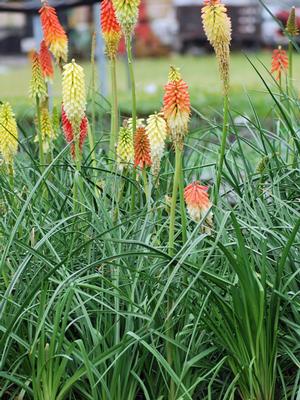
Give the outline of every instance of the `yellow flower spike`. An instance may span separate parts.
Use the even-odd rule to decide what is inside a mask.
[[[134,150],[132,130],[127,126],[123,127],[121,127],[119,133],[119,138],[116,152],[117,154],[117,162],[119,170],[122,171],[131,164],[133,163],[134,159]]]
[[[292,36],[295,36],[299,35],[299,31],[297,23],[295,7],[292,7],[289,15],[286,27],[286,31]]]
[[[13,111],[9,103],[5,102],[7,103],[0,105],[0,153],[1,153],[5,163],[9,166],[12,166],[14,157],[16,155],[18,148],[18,136],[17,125]]]
[[[32,76],[30,84],[30,97],[35,100],[37,98],[38,98],[43,101],[47,96],[47,90],[40,63],[40,59],[38,53],[34,52],[32,55]]]
[[[119,23],[125,36],[129,36],[133,34],[134,29],[138,19],[140,0],[113,0],[113,4],[115,9],[116,16]]]
[[[63,103],[64,109],[68,119],[71,123],[74,129],[78,129],[83,118],[85,114],[86,106],[86,102],[85,77],[84,73],[83,68],[76,63],[74,58],[71,63],[66,64],[63,68],[62,91]]]
[[[41,129],[43,144],[43,151],[44,153],[48,153],[50,147],[53,141],[56,137],[55,131],[54,131],[49,113],[48,109],[46,108],[42,108],[41,113]],[[37,143],[39,139],[36,135],[35,141]]]
[[[219,65],[220,74],[224,85],[224,91],[227,95],[229,87],[229,63],[230,53],[231,31],[231,20],[228,16],[226,7],[218,0],[204,0],[204,6],[202,10],[202,18],[204,30],[209,41],[214,48]]]
[[[157,176],[159,174],[160,166],[161,159],[163,155],[165,147],[165,141],[168,133],[167,128],[167,124],[161,113],[160,114],[156,114],[150,115],[147,121],[146,132],[148,136],[150,144],[151,152],[152,166],[151,170],[153,175]]]
[[[180,70],[179,68],[174,66],[170,66],[169,74],[168,77],[168,81],[171,82],[175,82],[181,80],[181,75]]]

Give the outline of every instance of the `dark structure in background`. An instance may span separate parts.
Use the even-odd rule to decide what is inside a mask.
[[[247,48],[258,49],[261,45],[261,32],[262,18],[261,7],[258,5],[246,5],[242,6],[228,6],[228,11],[232,20],[232,24],[234,28],[232,34],[232,48]],[[179,51],[183,53],[190,51],[195,48],[208,47],[207,40],[201,22],[201,7],[194,5],[188,6],[179,6],[176,10],[179,27],[178,40]]]
[[[35,14],[39,10],[41,6],[41,1],[37,0],[32,0],[14,1],[16,2],[9,1],[5,1],[1,0],[0,3],[0,12],[19,12],[31,14]],[[49,2],[50,5],[55,7],[58,10],[71,8],[77,6],[87,5],[91,5],[99,1],[97,0],[54,0]]]
[[[41,7],[41,1],[39,0],[7,1],[0,1],[0,12],[13,13],[21,13],[25,15],[25,24],[17,29],[15,27],[9,28],[0,28],[0,54],[11,55],[21,53],[21,40],[25,37],[31,37],[34,35],[33,30],[33,18]],[[59,15],[61,21],[65,26],[67,21],[66,14],[68,9],[84,5],[85,6],[91,6],[96,3],[99,3],[99,0],[50,0],[49,4],[55,7]]]

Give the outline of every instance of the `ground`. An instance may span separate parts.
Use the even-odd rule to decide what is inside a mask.
[[[220,97],[215,95],[221,92],[215,56],[209,55],[196,57],[175,55],[168,58],[154,59],[139,59],[135,61],[135,68],[139,114],[145,114],[160,108],[163,90],[163,86],[166,82],[169,64],[181,67],[183,77],[190,86],[193,106],[203,113],[208,113],[210,108],[220,108]],[[265,89],[254,69],[247,58],[246,54],[233,54],[231,58],[231,79],[232,87],[231,96],[232,106],[238,108],[242,112],[249,107],[247,96],[241,95],[246,89],[257,108],[269,110],[269,106],[266,103],[266,97],[261,94]],[[29,62],[20,62],[10,63],[8,68],[2,60],[2,66],[0,73],[1,100],[10,100],[16,107],[21,106],[27,101],[28,85],[31,74]],[[125,61],[119,60],[118,65],[118,82],[120,94],[120,102],[122,110],[126,113],[130,108],[130,91],[128,87],[128,80]],[[269,82],[273,81],[259,61],[264,63],[267,67],[271,65],[271,52],[262,52],[256,54],[252,53],[248,56],[262,72]],[[59,73],[56,73],[56,78],[54,84],[54,95],[58,96],[60,92],[60,82]],[[83,63],[86,71],[88,85],[90,81],[91,68],[88,63]],[[295,56],[295,71],[300,69],[300,55]],[[300,89],[300,81],[294,83]]]

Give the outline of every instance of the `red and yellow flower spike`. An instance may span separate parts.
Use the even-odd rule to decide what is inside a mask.
[[[211,203],[207,191],[208,187],[201,185],[199,181],[195,181],[187,186],[184,191],[184,197],[187,207],[187,209],[191,219],[195,222],[199,222],[207,213],[211,206]]]
[[[202,9],[202,18],[204,30],[209,41],[214,48],[219,65],[220,74],[223,82],[225,95],[226,93],[227,95],[229,87],[229,65],[230,53],[231,31],[231,20],[227,14],[227,10],[224,4],[222,4],[220,0],[204,0],[204,6]]]
[[[32,77],[30,83],[30,97],[35,100],[36,100],[37,97],[38,99],[43,101],[48,95],[47,94],[47,90],[41,67],[39,54],[37,52],[33,52],[31,57],[32,63]]]
[[[139,11],[140,0],[113,0],[113,3],[117,18],[120,25],[125,36],[129,37],[133,34],[136,23],[137,23]]]
[[[18,133],[16,119],[10,104],[7,102],[0,106],[0,152],[4,160],[8,167],[12,171],[13,160],[17,152],[18,148]]]
[[[163,102],[163,109],[164,117],[166,120],[171,133],[174,144],[178,144],[181,148],[183,144],[183,139],[188,130],[188,125],[190,118],[190,99],[188,89],[188,85],[182,80],[179,69],[172,66],[170,68],[168,84],[165,87],[165,92]]]
[[[279,48],[273,51],[271,73],[276,75],[276,80],[280,80],[281,79],[282,73],[287,73],[288,68],[289,66],[288,57],[286,51],[281,48],[281,46],[277,47]]]
[[[65,137],[67,143],[71,143],[74,139],[74,133],[72,125],[68,118],[63,105],[62,107],[62,126]],[[81,121],[80,125],[79,140],[79,145],[80,151],[82,151],[85,139],[86,139],[88,131],[88,121],[86,116],[85,114]],[[71,145],[71,153],[73,158],[75,158],[75,146],[73,142]]]
[[[42,40],[40,46],[40,63],[42,71],[42,73],[46,82],[52,82],[53,80],[54,71],[52,61],[51,54],[44,40]]]
[[[118,48],[122,33],[121,32],[121,28],[115,14],[114,6],[113,5],[112,0],[103,0],[101,3],[101,22],[102,34],[105,42],[106,48],[106,53],[109,58],[113,59],[117,56]]]
[[[68,54],[68,39],[66,34],[63,28],[58,19],[55,8],[52,7],[45,1],[41,9],[39,10],[44,37],[45,42],[54,56],[58,64],[61,64],[62,61],[67,62]]]
[[[139,127],[141,128],[138,128],[134,137],[134,166],[135,168],[139,167],[143,169],[147,167],[151,167],[152,163],[151,156],[149,139],[148,138],[145,128]]]

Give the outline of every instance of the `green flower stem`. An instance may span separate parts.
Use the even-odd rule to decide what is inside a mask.
[[[110,157],[114,160],[115,158],[115,146],[116,146],[119,124],[118,102],[117,89],[116,63],[116,59],[114,58],[110,60],[111,74],[111,87],[112,97],[111,120],[111,130],[109,150]]]
[[[289,90],[289,94],[291,97],[293,90],[293,44],[290,40],[289,42],[288,49],[288,54],[289,64],[288,71],[289,85],[288,83]]]
[[[81,172],[81,152],[79,142],[79,127],[75,130],[74,128],[75,134],[75,163],[76,169],[74,177],[74,184],[73,186],[74,190],[73,195],[74,193],[74,211],[77,212],[78,210],[78,201],[82,202],[81,203],[81,208],[83,212],[82,205],[83,187],[82,183]]]
[[[291,40],[289,41],[288,50],[288,57],[289,61],[288,74],[288,94],[291,98],[293,95],[293,44]],[[296,165],[296,154],[297,154],[295,145],[295,141],[293,137],[291,137],[289,143],[290,141],[290,144],[293,148],[293,153],[290,161],[294,168]],[[288,103],[291,104],[293,103]]]
[[[223,121],[223,125],[222,138],[219,159],[218,164],[217,175],[216,184],[214,194],[214,203],[217,205],[219,197],[220,185],[221,185],[222,173],[225,155],[226,145],[228,133],[229,108],[229,101],[228,94],[225,94],[224,99]]]
[[[182,166],[183,160],[181,156],[180,175],[181,175],[179,181],[179,187],[180,207],[181,213],[182,233],[182,240],[183,244],[185,244],[187,240],[187,220],[185,203],[184,198],[184,175]]]
[[[130,208],[131,212],[134,212],[135,208],[135,196],[136,192],[134,184],[132,184],[131,187],[131,199]],[[135,171],[134,169],[133,175],[133,179],[136,180],[137,178],[137,176]]]
[[[14,175],[13,162],[12,162],[8,164],[7,169],[8,169],[9,181],[10,187],[13,192],[14,188]],[[12,199],[13,201],[13,198]]]
[[[175,144],[175,173],[173,183],[173,188],[170,215],[169,236],[168,252],[171,257],[175,256],[174,255],[175,222],[178,189],[180,184],[181,175],[182,155],[182,150],[181,145]],[[173,306],[173,300],[172,295],[168,295],[167,313],[168,317],[166,322],[167,330],[167,334],[170,340],[167,343],[166,347],[168,364],[172,367],[173,365],[173,353],[174,351],[172,343],[171,343],[173,336],[172,322],[169,313]],[[169,400],[175,400],[175,387],[174,382],[171,378],[170,383]],[[170,265],[168,273],[170,277],[172,271],[172,265]]]
[[[130,79],[131,84],[132,98],[132,126],[133,134],[135,133],[136,129],[136,122],[137,118],[136,109],[136,90],[134,72],[133,67],[132,50],[131,41],[131,37],[127,34],[125,38],[126,43],[126,47],[128,63]]]
[[[94,176],[97,166],[96,158],[95,147],[94,136],[90,127],[89,125],[88,128],[88,138],[90,150],[91,159],[93,171],[92,175]],[[95,185],[95,195],[97,199],[99,196],[99,191],[96,184]]]
[[[137,119],[136,108],[136,93],[135,80],[133,66],[132,53],[131,40],[131,36],[126,34],[125,38],[127,55],[129,71],[130,79],[131,83],[132,97],[132,134],[134,135],[136,131],[136,123]],[[131,194],[131,211],[134,211],[135,205],[135,187],[136,186],[132,185]]]
[[[145,194],[146,198],[147,207],[149,210],[150,206],[150,193],[149,186],[148,182],[147,175],[145,168],[143,168],[142,172],[144,187]]]
[[[181,147],[176,144],[175,149],[175,173],[174,177],[173,186],[172,198],[170,215],[169,236],[169,244],[168,248],[170,257],[174,255],[174,247],[175,225],[175,218],[177,198],[179,184],[181,176],[181,166],[182,152]]]
[[[96,35],[95,31],[92,38],[91,57],[92,72],[91,83],[91,90],[92,96],[91,100],[92,110],[92,125],[91,123],[92,128],[88,127],[88,137],[91,156],[91,159],[93,168],[96,168],[97,164],[96,160],[95,147],[96,125],[96,102],[95,98],[96,90],[96,81],[95,58],[96,36]],[[96,193],[98,193],[97,190],[96,188]]]
[[[36,96],[36,109],[37,113],[38,131],[39,149],[39,158],[41,166],[41,170],[43,171],[45,164],[44,154],[43,149],[43,140],[41,126],[41,116],[40,105],[40,101],[38,96]]]
[[[92,133],[95,138],[96,126],[96,104],[95,100],[96,86],[96,75],[95,58],[96,38],[96,32],[94,32],[92,37],[91,56],[91,63],[92,69],[91,73],[92,73],[91,79],[92,101]]]

